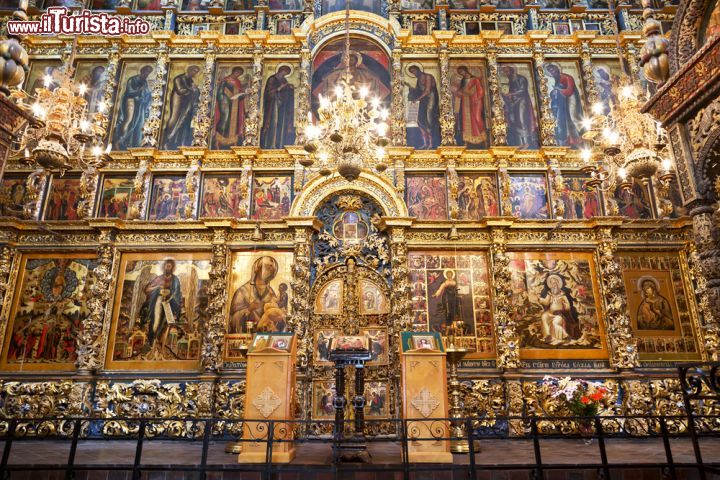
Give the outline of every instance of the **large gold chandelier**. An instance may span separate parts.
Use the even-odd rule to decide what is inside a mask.
[[[310,155],[301,162],[303,166],[310,167],[318,160],[320,174],[327,175],[332,173],[331,167],[333,163],[339,174],[350,181],[356,180],[363,168],[372,167],[381,172],[387,168],[385,147],[389,142],[387,136],[389,111],[383,107],[379,98],[370,98],[370,92],[367,86],[354,86],[350,70],[349,6],[347,7],[345,17],[345,49],[344,54],[345,72],[344,76],[335,87],[333,100],[320,95],[317,121],[313,123],[311,113],[305,131],[305,149]]]
[[[673,165],[668,155],[666,131],[648,115],[642,113],[641,108],[644,97],[627,76],[615,90],[616,102],[610,101],[608,107],[599,101],[591,106],[592,115],[583,120],[584,138],[588,145],[580,152],[584,164],[583,171],[592,177],[586,184],[592,189],[608,192],[613,192],[619,187],[627,191],[632,189],[634,180],[645,186],[657,178],[658,196],[662,203],[657,207],[661,216],[667,216],[673,207],[667,199],[669,188],[674,177]],[[619,62],[623,66],[623,54],[618,40],[616,40]]]
[[[36,89],[34,97],[24,92],[15,93],[19,105],[27,109],[32,115],[32,119],[16,141],[14,147],[14,153],[24,157],[28,163],[51,172],[62,174],[74,168],[83,172],[99,169],[104,163],[110,148],[104,146],[105,129],[103,125],[105,120],[105,105],[101,102],[98,106],[98,112],[88,112],[88,102],[84,97],[88,86],[83,84],[75,85],[72,80],[72,68],[68,66],[64,69],[57,69],[55,75],[46,75],[43,81],[44,86]]]

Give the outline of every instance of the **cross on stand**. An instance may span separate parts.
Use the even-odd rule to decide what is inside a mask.
[[[334,400],[335,416],[333,435],[333,462],[368,462],[370,458],[364,435],[364,409],[366,402],[364,395],[364,364],[372,358],[369,346],[369,340],[367,336],[341,336],[333,339],[328,356],[328,360],[335,362],[336,396]],[[355,411],[354,430],[352,437],[346,438],[344,432],[344,410],[347,403],[345,392],[345,370],[347,366],[355,366],[355,394],[352,400],[352,404]]]

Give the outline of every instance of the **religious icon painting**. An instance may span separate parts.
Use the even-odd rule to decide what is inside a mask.
[[[509,35],[514,35],[513,24],[512,22],[496,22],[497,28],[497,30],[502,31],[504,34]]]
[[[555,135],[558,145],[573,148],[579,148],[583,143],[582,135],[584,131],[582,121],[585,116],[584,98],[585,98],[579,66],[576,61],[564,60],[554,60],[545,64],[544,71],[547,82],[551,111],[555,121]]]
[[[93,271],[97,263],[93,254],[34,253],[22,255],[17,282],[9,317],[0,365],[0,369],[14,371],[59,370],[74,370],[77,357],[77,338],[84,322],[91,313],[85,301],[89,297]]]
[[[101,183],[101,189],[98,200],[97,215],[98,218],[117,218],[122,220],[126,219],[131,200],[134,198],[134,177],[124,177],[104,176]]]
[[[411,306],[415,323],[432,332],[438,332],[445,337],[453,328],[456,336],[456,345],[466,348],[472,351],[468,358],[494,358],[494,338],[491,309],[489,266],[486,254],[482,252],[462,251],[412,251],[408,256],[411,290]],[[478,345],[485,347],[483,352],[477,350]]]
[[[161,0],[137,0],[135,10],[140,11],[161,11]]]
[[[80,188],[80,178],[67,176],[61,177],[57,177],[53,175],[45,203],[45,207],[43,217],[44,220],[79,220],[78,207],[81,199],[79,194]]]
[[[334,365],[328,358],[328,353],[329,355],[331,341],[339,335],[340,335],[340,331],[336,329],[316,329],[314,333],[314,344],[315,346],[313,358],[313,363],[316,365]]]
[[[480,22],[480,27],[482,31],[493,31],[497,30],[497,23],[495,22]]]
[[[303,0],[269,0],[268,5],[271,10],[282,10],[286,11],[295,10],[303,10]]]
[[[262,118],[261,122],[260,147],[266,149],[281,149],[288,145],[294,145],[296,136],[295,113],[299,99],[296,90],[299,84],[299,66],[295,60],[287,61],[269,61],[264,64],[261,102],[260,100]]]
[[[412,339],[412,343],[413,349],[418,350],[437,350],[438,348],[435,342],[435,337],[432,335],[413,335]]]
[[[328,282],[318,289],[314,302],[314,313],[318,314],[333,315],[338,315],[342,312],[343,300],[343,279],[336,279]]]
[[[583,22],[583,26],[584,30],[591,31],[601,31],[601,24],[596,22]]]
[[[381,315],[389,313],[389,302],[381,287],[369,280],[361,279],[359,283],[359,311],[360,315]]]
[[[266,333],[256,334],[253,339],[250,347],[250,351],[257,351],[262,350],[271,346],[271,335]]]
[[[644,362],[675,360],[696,360],[700,358],[700,349],[697,342],[698,334],[690,313],[696,309],[692,285],[687,281],[684,262],[678,252],[620,252],[617,257],[622,269],[622,273],[628,300],[628,306],[633,332],[638,342],[643,348],[640,352],[640,359]]]
[[[292,33],[293,23],[292,19],[276,19],[275,31],[277,35],[291,35]]]
[[[367,39],[351,38],[350,72],[355,84],[367,86],[371,97],[378,97],[381,107],[389,109],[391,96],[390,67],[390,59],[387,52],[377,44]],[[339,81],[345,74],[345,66],[343,59],[345,49],[344,40],[340,39],[326,43],[314,57],[311,94],[311,106],[313,114],[316,118],[321,96],[327,99],[334,98],[334,90]]]
[[[387,382],[381,381],[370,381],[365,383],[364,388],[365,405],[364,412],[365,418],[372,419],[378,419],[389,418],[388,397],[388,386]]]
[[[249,11],[253,9],[257,2],[254,0],[226,0],[225,5],[225,11]]]
[[[372,356],[371,360],[365,364],[369,366],[387,365],[389,360],[389,352],[387,327],[365,327],[360,329],[360,335],[366,335],[370,340],[370,351]]]
[[[251,218],[258,220],[278,220],[289,215],[291,205],[293,196],[293,179],[292,175],[254,175],[252,185],[252,203]]]
[[[521,358],[550,359],[556,358],[571,359],[607,359],[607,351],[601,319],[600,295],[596,281],[597,277],[592,253],[574,252],[551,253],[543,252],[523,253],[509,253],[513,309],[511,311],[512,320],[517,327],[520,337]]]
[[[568,9],[568,0],[538,0],[542,8],[553,9]]]
[[[689,215],[689,210],[682,204],[684,203],[678,182],[673,181],[670,185],[668,193],[668,200],[672,208],[669,215],[670,218],[678,218]]]
[[[318,420],[325,420],[334,419],[335,413],[334,400],[336,396],[335,381],[314,380],[313,385],[312,410],[312,418]]]
[[[410,214],[422,220],[446,220],[448,217],[447,194],[447,187],[445,175],[406,175],[406,200]]]
[[[497,9],[523,9],[524,5],[523,0],[490,0],[490,5],[495,5]]]
[[[401,0],[401,6],[402,10],[432,10],[434,7],[434,0]]]
[[[32,96],[36,96],[36,90],[40,88],[46,88],[52,91],[60,85],[60,81],[63,68],[60,60],[33,60],[30,65],[30,70],[26,75],[24,90]]]
[[[252,74],[252,64],[248,62],[220,62],[216,64],[215,79],[215,84],[213,92],[213,123],[210,142],[211,148],[219,150],[228,149],[232,146],[243,145],[245,134],[247,90],[250,86]]]
[[[570,24],[567,22],[554,22],[553,25],[553,33],[556,35],[570,35]]]
[[[115,10],[115,9],[119,3],[119,0],[93,0],[91,6],[92,10]]]
[[[412,24],[412,31],[413,35],[428,35],[429,32],[428,23],[427,21],[413,21]]]
[[[546,178],[544,174],[510,174],[510,196],[513,212],[504,212],[518,218],[527,219],[545,219],[549,218],[548,199],[548,192]]]
[[[175,150],[180,147],[193,145],[193,121],[196,115],[199,104],[200,90],[204,80],[203,65],[202,60],[179,60],[170,63],[170,67],[168,71],[168,82],[165,93],[165,99],[160,141],[161,149],[166,150]]]
[[[24,218],[24,207],[29,199],[26,184],[27,180],[27,176],[3,176],[0,180],[0,217],[7,217]]]
[[[180,219],[191,218],[194,211],[194,206],[190,204],[190,200],[186,190],[185,175],[178,175],[176,176],[161,176],[153,177],[151,194],[149,203],[148,216],[148,220],[176,220]]]
[[[479,0],[450,0],[450,9],[479,9]]]
[[[537,109],[537,96],[535,86],[535,79],[532,64],[525,62],[499,63],[499,74],[498,79],[504,107],[504,115],[507,126],[506,132],[508,145],[517,147],[521,149],[539,149],[539,137]]]
[[[108,357],[105,368],[128,370],[192,370],[197,368],[202,340],[202,330],[207,320],[209,275],[212,254],[208,253],[184,253],[127,253],[122,255],[119,270],[119,275],[114,301]]]
[[[563,219],[578,220],[587,219],[601,215],[599,193],[593,190],[586,185],[589,177],[582,175],[563,175],[563,188],[561,192],[555,191],[553,196],[563,203],[564,208]]]
[[[246,196],[242,192],[247,190],[247,186],[238,175],[205,175],[203,178],[200,205],[200,218],[247,218],[247,203],[242,199]]]
[[[292,334],[278,335],[276,334],[271,336],[270,341],[270,347],[276,350],[288,351],[291,349],[293,337]]]
[[[490,145],[490,107],[487,83],[487,67],[484,61],[475,60],[453,59],[450,63],[450,86],[453,97],[453,110],[455,118],[455,140],[457,145],[462,145],[472,149],[487,149]]]
[[[617,205],[618,215],[625,216],[634,219],[649,219],[653,218],[652,198],[648,186],[633,180],[629,191],[619,186],[615,190],[613,199]]]
[[[113,117],[112,138],[112,143],[114,151],[122,151],[141,146],[143,137],[143,127],[149,115],[152,98],[151,92],[156,79],[156,64],[155,59],[127,61],[123,63],[118,83],[118,92],[115,102],[115,109]]]
[[[107,81],[107,60],[95,60],[91,61],[81,61],[77,62],[76,69],[74,73],[74,81],[78,84],[84,84],[87,88],[84,97],[87,102],[87,110],[88,114],[93,114],[98,112],[105,113],[106,106],[104,100]]]
[[[235,252],[232,258],[230,287],[231,299],[229,307],[228,333],[234,334],[256,332],[286,332],[290,301],[290,291],[292,252],[280,251],[269,251],[267,252]]]
[[[457,196],[458,208],[458,219],[463,220],[480,220],[485,217],[500,216],[499,196],[497,179],[494,173],[458,173],[458,192]]]
[[[182,4],[181,11],[204,11],[208,10],[211,0],[182,0]]]
[[[439,67],[437,62],[425,61],[406,61],[403,67],[403,80],[406,105],[405,117],[407,145],[420,150],[436,149],[441,142],[439,104]]]
[[[349,4],[349,9],[354,10],[365,11],[373,13],[377,15],[382,15],[382,11],[381,7],[382,3],[374,0],[320,0],[322,15],[329,13],[344,10],[346,7],[346,3]]]
[[[465,33],[467,35],[478,35],[480,32],[480,24],[479,22],[471,21],[466,21],[465,23],[464,21]]]
[[[620,64],[617,60],[603,59],[593,59],[593,78],[596,89],[598,93],[599,101],[602,108],[601,113],[605,115],[609,114],[611,108],[617,104],[618,96],[618,91],[623,73]],[[593,112],[598,107],[592,106]]]

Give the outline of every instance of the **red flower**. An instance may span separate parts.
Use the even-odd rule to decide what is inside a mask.
[[[583,396],[581,399],[581,403],[586,404],[590,403],[590,399],[586,396]]]
[[[602,399],[603,395],[603,393],[598,391],[598,392],[595,393],[591,395],[591,399],[594,401],[598,401]]]

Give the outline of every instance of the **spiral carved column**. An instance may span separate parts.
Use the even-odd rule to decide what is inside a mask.
[[[512,296],[510,262],[506,249],[506,234],[504,230],[493,230],[492,237],[491,255],[494,291],[494,317],[497,336],[497,368],[515,369],[520,368],[519,335],[509,313],[512,309]]]
[[[224,341],[226,326],[225,308],[227,303],[228,248],[226,242],[226,230],[216,230],[214,234],[212,249],[213,253],[211,268],[209,275],[210,282],[208,292],[209,301],[208,306],[208,320],[203,337],[203,347],[201,353],[201,365],[203,370],[208,373],[218,372],[222,365],[222,349]]]

